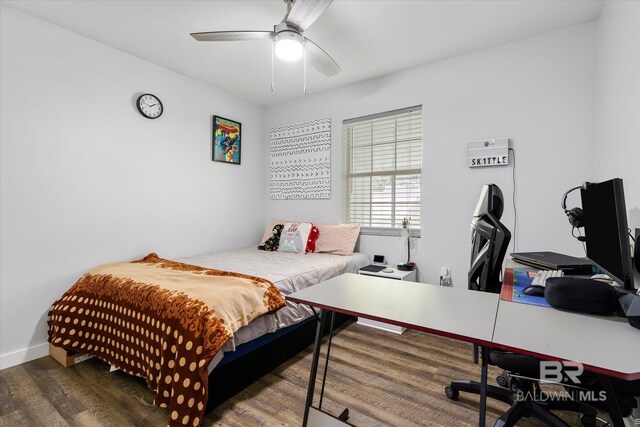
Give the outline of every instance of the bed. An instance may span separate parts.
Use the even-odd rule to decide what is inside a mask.
[[[293,253],[262,251],[255,248],[242,249],[192,257],[178,258],[179,262],[203,267],[236,272],[264,278],[272,282],[284,296],[347,272],[357,273],[359,269],[369,263],[369,257],[361,252],[345,256],[320,253],[311,253],[303,255]],[[312,308],[291,302],[287,302],[285,307],[272,314],[266,314],[259,317],[246,326],[238,330],[208,365],[210,374],[226,353],[234,351],[236,347],[260,337],[297,324],[313,316]]]
[[[104,333],[98,357],[133,375],[144,377],[150,388],[156,392],[154,401],[156,405],[169,407],[169,425],[182,425],[186,419],[189,425],[197,425],[202,418],[204,401],[208,410],[241,390],[261,376],[300,351],[312,342],[315,325],[314,313],[310,308],[284,301],[283,296],[346,272],[355,272],[370,261],[366,255],[356,253],[346,256],[317,253],[302,254],[260,251],[256,247],[172,260],[163,260],[154,254],[132,263],[120,263],[97,268],[102,278],[124,269],[133,269],[135,277],[144,277],[148,270],[159,271],[155,267],[162,266],[171,275],[185,274],[178,281],[208,280],[215,276],[224,281],[241,281],[246,290],[257,295],[244,296],[247,301],[258,301],[262,313],[235,329],[230,338],[217,333],[207,337],[210,342],[220,342],[204,371],[203,360],[190,358],[185,350],[179,354],[186,341],[190,355],[197,342],[186,333],[206,323],[196,312],[202,309],[202,304],[194,309],[192,303],[184,306],[193,313],[172,324],[173,330],[165,335],[165,318],[160,332],[158,320],[150,320],[150,313],[160,313],[157,303],[147,314],[146,323],[157,326],[155,333],[156,346],[151,345],[145,354],[146,337],[134,333],[142,315],[141,334],[145,319],[144,311],[139,310],[135,327],[119,317],[112,291],[104,297],[113,298],[103,302],[92,293],[92,305],[103,319],[99,331],[94,327],[96,334]],[[92,318],[73,315],[83,311],[77,305],[83,298],[71,293],[88,276],[93,279],[94,269],[78,281],[52,308],[49,321],[50,341],[55,345],[67,348],[82,333],[72,336],[59,334],[60,328],[72,326],[81,332],[80,321]],[[132,367],[123,363],[123,349],[117,360],[112,357],[104,357],[105,335],[113,338],[109,350],[126,346]],[[183,378],[187,391],[193,394],[194,379],[184,375],[190,366],[201,374],[194,402],[182,388]],[[127,333],[127,342],[120,339],[120,325],[132,328]],[[92,285],[103,293],[112,286],[101,283]],[[146,304],[147,294],[134,294],[137,301]],[[227,323],[235,323],[235,318],[226,318]],[[209,306],[215,304],[210,295]],[[85,305],[84,316],[90,313]],[[162,341],[168,336],[168,346]],[[139,268],[146,268],[143,275]],[[118,278],[116,283],[122,283],[122,279]],[[219,311],[226,307],[215,307]],[[259,303],[262,299],[266,308]],[[134,367],[134,357],[138,368]]]
[[[206,412],[211,410],[284,362],[297,354],[312,343],[316,330],[316,326],[313,309],[291,302],[287,302],[285,307],[273,314],[264,315],[237,331],[234,336],[213,359],[209,366],[209,379],[211,384],[224,383],[226,387],[220,387],[210,390]],[[289,253],[261,251],[253,247],[192,257],[179,258],[181,262],[229,271],[236,271],[265,278],[273,282],[284,296],[347,272],[357,273],[360,268],[370,263],[370,256],[356,252],[347,256],[318,253],[312,253],[304,255]],[[334,323],[336,327],[347,320],[349,316],[339,315]]]

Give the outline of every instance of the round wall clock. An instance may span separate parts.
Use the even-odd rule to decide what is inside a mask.
[[[155,95],[146,93],[139,96],[136,102],[137,108],[141,115],[149,119],[155,119],[161,116],[163,112],[163,106],[160,100]]]

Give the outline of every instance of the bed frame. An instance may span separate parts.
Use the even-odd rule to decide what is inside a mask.
[[[315,315],[299,323],[255,339],[237,347],[236,351],[227,353],[209,376],[209,395],[205,414],[219,405],[244,389],[260,378],[297,354],[314,342],[317,325],[317,319]],[[334,328],[355,317],[336,313]],[[322,333],[326,335],[329,331],[329,321]]]

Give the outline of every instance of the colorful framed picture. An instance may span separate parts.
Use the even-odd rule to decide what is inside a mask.
[[[241,123],[237,122],[217,116],[213,116],[213,157],[213,161],[223,162],[240,165],[241,161]]]

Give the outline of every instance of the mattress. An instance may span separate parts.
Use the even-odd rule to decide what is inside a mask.
[[[273,282],[283,295],[287,295],[344,273],[357,273],[358,269],[370,263],[369,256],[358,252],[348,256],[315,253],[303,254],[261,251],[254,247],[235,250],[178,259],[176,261],[198,266],[242,273],[265,278]],[[210,373],[220,361],[226,351],[234,351],[237,346],[267,334],[300,322],[314,314],[310,307],[287,301],[287,306],[274,313],[261,316],[254,320],[248,325],[238,330],[209,364]]]

